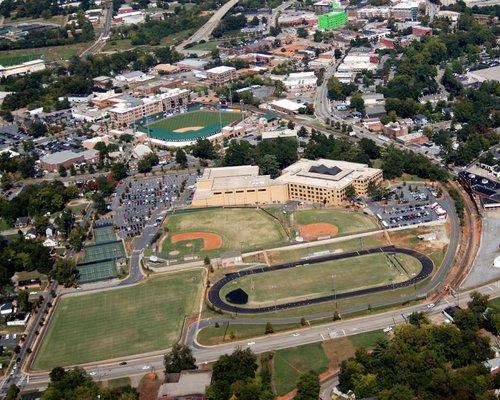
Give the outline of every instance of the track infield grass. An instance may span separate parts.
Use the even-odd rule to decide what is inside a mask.
[[[229,250],[248,251],[280,246],[287,243],[287,236],[282,226],[270,216],[260,209],[243,208],[245,209],[220,209],[173,214],[167,218],[166,225],[168,232],[168,237],[163,241],[162,256],[166,258],[180,258],[186,255],[195,254],[206,256],[213,256]],[[199,239],[187,240],[171,244],[171,237],[177,233],[198,232],[196,231],[209,232],[219,235],[222,239],[222,247],[216,250],[202,251],[203,242]],[[174,256],[171,252],[179,253]]]
[[[228,292],[237,288],[242,288],[249,296],[248,307],[262,306],[274,304],[275,299],[278,304],[291,301],[314,298],[337,293],[341,293],[360,289],[405,281],[421,270],[421,264],[416,258],[403,254],[394,255],[405,268],[408,274],[388,262],[386,254],[372,254],[356,257],[331,261],[315,264],[303,265],[292,268],[246,276],[230,282],[221,289],[221,296],[222,300]]]
[[[194,312],[201,293],[202,271],[190,271],[174,274],[154,277],[136,286],[90,294],[64,298],[59,303],[33,366],[33,370],[46,370],[58,366],[66,366],[86,363],[165,349],[175,344],[179,337],[184,317]]]
[[[339,235],[349,233],[372,230],[379,228],[375,219],[372,217],[361,212],[355,212],[336,209],[312,209],[308,210],[300,210],[295,213],[296,222],[299,226],[318,223],[325,223],[337,226]]]

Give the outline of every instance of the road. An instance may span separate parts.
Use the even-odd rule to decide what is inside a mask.
[[[272,10],[272,13],[267,25],[266,32],[265,30],[265,35],[269,35],[271,27],[276,27],[277,25],[277,19],[281,13],[295,3],[296,0],[290,0],[283,3],[277,7]]]
[[[101,50],[110,34],[112,18],[113,16],[113,8],[112,1],[108,1],[104,10],[104,23],[102,31],[100,35],[94,43],[90,47],[83,51],[80,55],[81,58],[94,54]]]
[[[184,41],[176,47],[176,51],[182,52],[186,46],[193,43],[197,43],[202,40],[208,41],[212,32],[219,24],[221,20],[227,13],[231,8],[237,4],[239,0],[230,0],[217,10],[203,26],[199,29],[189,38]]]

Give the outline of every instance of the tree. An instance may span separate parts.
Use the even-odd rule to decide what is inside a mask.
[[[346,189],[345,195],[346,197],[349,201],[353,201],[357,196],[357,194],[355,188],[351,185],[349,185]]]
[[[301,375],[298,382],[297,387],[297,395],[295,396],[295,400],[317,400],[319,397],[320,387],[319,378],[317,374],[312,371],[310,371]]]
[[[342,51],[339,49],[337,47],[334,51],[334,56],[336,60],[340,59],[342,56]]]
[[[199,138],[193,147],[192,151],[192,155],[198,158],[212,160],[217,158],[217,153],[211,141],[205,138]]]
[[[365,154],[371,159],[376,159],[380,157],[380,149],[372,139],[364,138],[363,138],[359,141],[359,145]]]
[[[350,101],[350,107],[363,114],[365,113],[365,108],[364,101],[360,93],[356,93],[351,96]]]
[[[279,174],[279,164],[275,155],[273,154],[267,154],[265,155],[259,159],[259,163],[258,164],[262,175],[270,175],[272,179],[273,178],[275,178],[280,175]]]
[[[108,211],[106,202],[102,193],[96,192],[92,197],[92,198],[94,204],[94,208],[97,214],[100,215],[104,214]]]
[[[243,350],[238,348],[231,355],[223,355],[214,363],[212,378],[212,383],[207,390],[207,398],[211,400],[229,400],[232,394],[231,387],[237,382],[247,382],[254,379],[257,370],[256,355],[248,348]]]
[[[290,120],[289,122],[288,120],[287,127],[288,129],[293,130],[295,128],[295,124],[294,122]]]
[[[308,136],[308,132],[306,128],[303,126],[301,126],[297,133],[298,137],[300,138],[304,138]]]
[[[11,384],[6,394],[5,400],[15,400],[19,397],[17,397],[20,391],[20,390],[15,384]]]
[[[274,333],[274,330],[271,323],[267,321],[265,329],[265,334],[269,334]]]
[[[188,346],[177,344],[172,348],[172,351],[164,356],[164,364],[166,373],[178,373],[184,370],[191,370],[196,369],[196,360],[192,354],[191,350]]]
[[[186,168],[188,164],[188,162],[186,154],[182,148],[181,148],[176,151],[176,163],[180,165],[181,168]]]
[[[408,322],[413,325],[415,325],[419,327],[422,325],[428,324],[430,322],[429,321],[425,314],[421,312],[414,312],[410,314],[408,318]]]
[[[307,29],[303,27],[299,27],[297,30],[297,36],[300,38],[306,38],[308,37],[308,33]]]
[[[18,309],[22,312],[29,312],[31,309],[31,304],[29,301],[29,295],[28,291],[24,290],[20,290],[18,293],[17,304]]]
[[[65,165],[60,165],[58,168],[58,172],[61,177],[66,177],[67,175],[67,169],[63,166]]]
[[[81,225],[76,225],[71,231],[68,238],[68,241],[72,248],[76,251],[80,251],[83,245],[83,243],[85,239],[85,232]]]

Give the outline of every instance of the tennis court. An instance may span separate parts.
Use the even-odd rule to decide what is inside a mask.
[[[78,270],[79,275],[78,279],[80,283],[87,283],[96,281],[109,279],[116,278],[118,274],[115,260],[109,260],[105,261],[100,261],[92,263],[84,264],[77,265],[76,269]]]
[[[94,241],[96,244],[100,244],[105,243],[116,241],[116,236],[113,225],[106,225],[104,226],[98,227],[94,227],[93,229]]]
[[[115,242],[103,243],[90,246],[84,248],[84,258],[83,263],[89,263],[98,261],[102,261],[112,259],[116,259],[121,258],[126,256],[125,250],[121,241],[117,241]]]

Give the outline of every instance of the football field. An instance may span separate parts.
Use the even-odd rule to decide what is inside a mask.
[[[68,366],[165,349],[176,343],[179,338],[184,317],[195,312],[202,290],[202,270],[191,271],[154,277],[136,286],[71,297],[63,298],[57,306],[33,366],[34,370],[46,370],[58,366]]]
[[[417,259],[404,254],[396,254],[397,261],[389,261],[386,254],[378,253],[356,257],[336,260],[313,264],[306,264],[292,268],[250,275],[231,281],[223,287],[220,293],[223,299],[228,292],[240,287],[249,295],[247,307],[263,306],[289,302],[304,299],[308,299],[357,290],[365,288],[396,283],[407,280],[419,272],[422,267]],[[398,260],[403,265],[406,272],[399,268]]]

